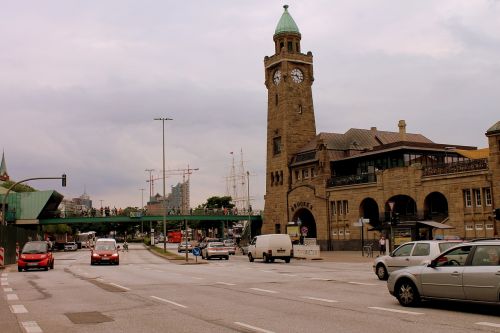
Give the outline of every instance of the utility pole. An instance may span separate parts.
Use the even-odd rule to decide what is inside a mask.
[[[142,218],[144,211],[144,190],[146,189],[142,188],[138,190],[142,191],[141,192],[141,234],[143,234],[143,223]]]

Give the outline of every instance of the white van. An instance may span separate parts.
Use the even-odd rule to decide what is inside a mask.
[[[248,257],[250,262],[252,262],[256,259],[263,259],[264,262],[274,262],[275,259],[281,259],[288,263],[293,256],[293,249],[291,240],[289,234],[267,234],[254,237],[248,247]]]

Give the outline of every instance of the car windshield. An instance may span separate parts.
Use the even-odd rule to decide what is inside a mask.
[[[24,247],[23,248],[22,253],[26,253],[27,254],[32,253],[30,254],[37,253],[46,253],[47,251],[47,244],[45,243],[42,242],[38,243],[26,243]]]
[[[107,251],[111,251],[115,250],[115,244],[111,242],[100,243],[96,244],[95,249],[96,250]]]
[[[220,243],[211,243],[210,242],[209,247],[224,247],[224,244]]]

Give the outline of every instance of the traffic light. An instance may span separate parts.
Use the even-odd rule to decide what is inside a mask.
[[[62,187],[66,187],[66,174],[63,174],[61,180],[62,178]]]

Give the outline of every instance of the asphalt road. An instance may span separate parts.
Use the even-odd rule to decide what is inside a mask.
[[[500,332],[500,307],[495,307],[448,303],[427,303],[417,308],[404,308],[387,292],[386,283],[377,279],[371,269],[371,262],[347,262],[294,260],[289,264],[278,261],[272,264],[257,262],[251,263],[243,256],[231,256],[230,260],[210,260],[208,264],[184,265],[182,261],[170,262],[151,253],[142,245],[130,243],[130,251],[121,253],[119,266],[90,266],[90,254],[88,250],[55,253],[55,270],[18,272],[15,266],[1,272],[0,332],[93,332],[348,332],[455,332]]]

